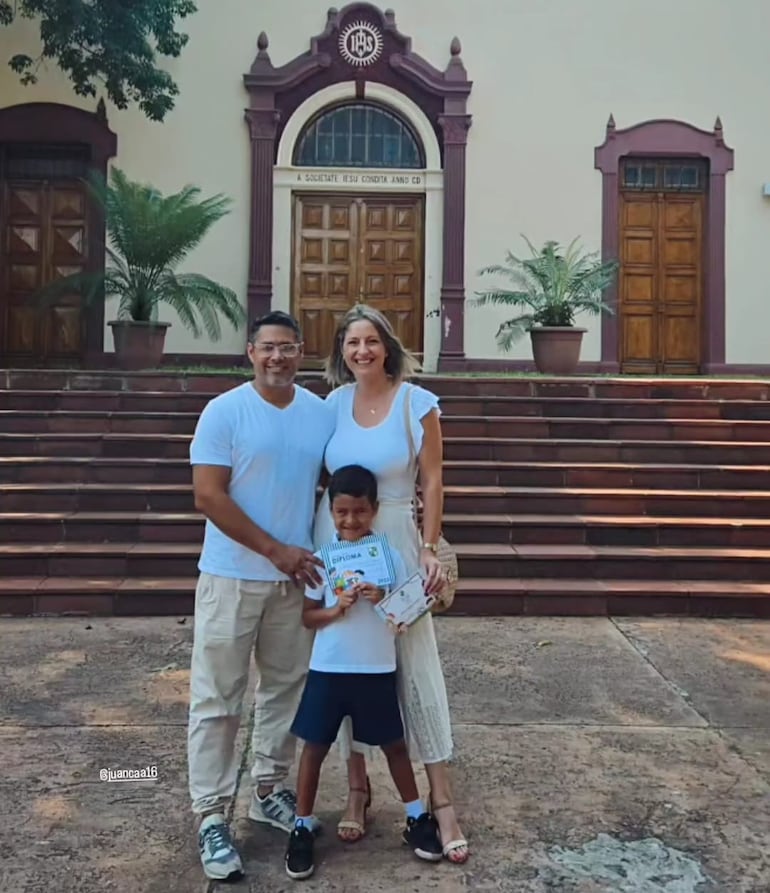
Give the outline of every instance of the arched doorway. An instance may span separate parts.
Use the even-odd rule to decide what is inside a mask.
[[[306,124],[296,143],[292,162],[303,173],[315,170],[314,182],[323,183],[325,170],[344,170],[345,185],[355,189],[294,190],[292,205],[292,257],[291,306],[305,333],[306,357],[318,360],[327,354],[339,319],[355,302],[366,302],[384,313],[407,348],[423,355],[424,285],[424,194],[409,191],[413,173],[425,169],[425,154],[418,137],[406,120],[385,106],[371,101],[352,100],[323,109]],[[396,192],[380,188],[386,181],[399,187]]]
[[[360,299],[390,301],[389,315],[411,346],[423,347],[432,368],[462,368],[463,360],[465,185],[465,150],[471,119],[465,106],[472,86],[463,67],[459,39],[451,41],[449,62],[443,72],[412,51],[411,40],[398,31],[393,10],[381,11],[370,3],[354,3],[339,10],[329,9],[325,31],[310,40],[310,51],[278,67],[271,62],[266,34],[259,35],[257,55],[244,81],[251,98],[246,114],[252,143],[252,202],[248,302],[250,316],[272,307],[296,307],[300,299],[315,342],[307,345],[310,353],[326,353],[329,325],[339,311],[331,300],[329,314],[311,306],[310,292],[330,301],[329,285],[349,302]]]

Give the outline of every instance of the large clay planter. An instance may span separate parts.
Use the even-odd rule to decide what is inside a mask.
[[[159,322],[142,322],[130,320],[116,320],[108,323],[112,330],[117,366],[124,370],[138,370],[158,367],[163,356],[166,331],[171,323]]]
[[[540,373],[557,375],[574,373],[577,368],[579,362],[582,339],[583,335],[587,330],[583,328],[569,327],[537,327],[530,330],[534,361],[537,369]]]

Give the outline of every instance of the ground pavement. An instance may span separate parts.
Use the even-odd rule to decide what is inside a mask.
[[[471,840],[472,858],[465,867],[419,864],[397,841],[402,816],[381,759],[372,768],[374,802],[369,837],[354,847],[338,843],[332,830],[345,792],[338,758],[331,758],[324,772],[318,811],[328,826],[318,848],[317,877],[299,886],[285,877],[281,861],[286,838],[276,831],[253,827],[245,817],[249,791],[247,775],[240,786],[234,825],[245,859],[248,878],[234,887],[206,885],[199,868],[187,800],[185,753],[187,683],[192,631],[190,618],[94,619],[0,619],[0,890],[4,893],[118,891],[122,893],[222,893],[226,890],[365,893],[491,891],[582,893],[768,893],[770,889],[770,624],[757,621],[443,618],[438,623],[456,733],[456,803]],[[100,769],[136,769],[157,766],[157,780],[101,782]]]

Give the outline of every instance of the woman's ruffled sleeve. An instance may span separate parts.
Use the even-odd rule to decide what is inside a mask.
[[[441,415],[438,396],[419,386],[412,386],[410,393],[410,420],[415,449],[418,455],[422,445],[424,432],[422,420],[428,413],[435,409]]]
[[[342,385],[329,392],[325,398],[325,403],[335,415],[339,411],[340,403],[343,393],[350,388],[350,385]]]

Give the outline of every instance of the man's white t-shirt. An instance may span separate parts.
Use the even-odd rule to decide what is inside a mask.
[[[281,543],[312,549],[312,527],[316,493],[325,447],[334,428],[334,415],[321,399],[304,388],[295,385],[293,402],[281,410],[260,397],[250,381],[213,399],[201,413],[190,449],[190,464],[225,466],[231,468],[229,495],[252,521]],[[198,567],[201,572],[236,579],[264,581],[278,581],[289,579],[265,557],[237,543],[207,519],[203,546]]]
[[[309,666],[310,670],[329,673],[390,673],[396,670],[395,634],[385,621],[376,613],[372,604],[360,597],[346,612],[344,616],[316,631]],[[338,601],[329,584],[315,589],[307,587],[305,593],[307,598],[317,601],[323,601],[324,607],[335,607]],[[407,581],[407,571],[401,555],[390,546],[395,574],[394,589]]]

